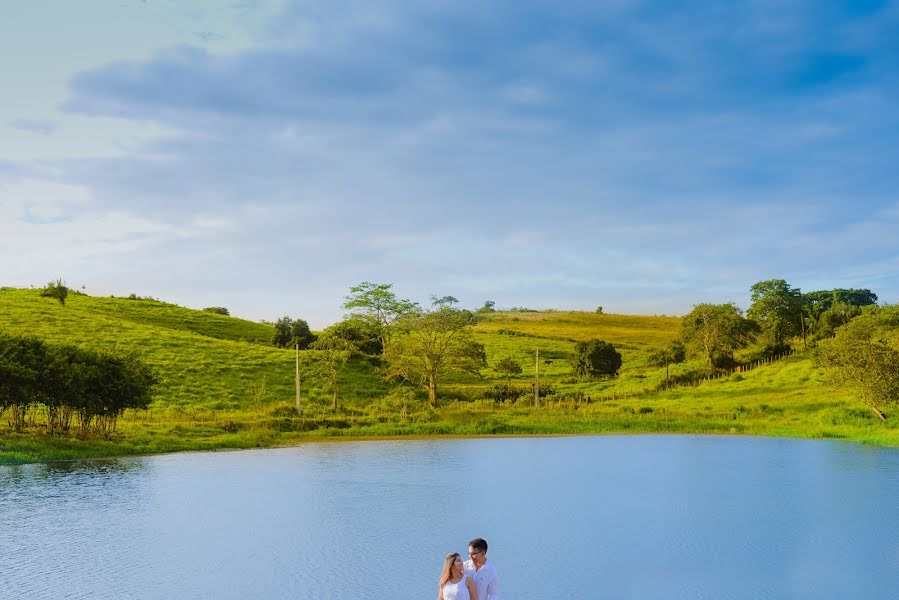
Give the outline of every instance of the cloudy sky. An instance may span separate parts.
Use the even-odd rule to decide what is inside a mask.
[[[0,4],[0,285],[41,285],[57,277],[92,294],[149,295],[191,307],[224,306],[244,318],[302,317],[318,328],[340,318],[342,297],[359,281],[392,282],[400,295],[424,302],[430,294],[457,296],[464,304],[592,309],[641,314],[683,314],[694,303],[735,301],[746,308],[751,283],[777,277],[805,290],[867,286],[888,302],[899,302],[899,4],[880,0],[606,1],[280,0],[32,0]]]

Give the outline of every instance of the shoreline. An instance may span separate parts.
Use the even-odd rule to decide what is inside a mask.
[[[6,448],[0,452],[0,467],[36,464],[59,464],[89,461],[103,461],[191,453],[206,453],[295,448],[310,443],[323,443],[448,440],[554,438],[617,436],[637,437],[642,436],[675,436],[738,437],[837,442],[887,449],[899,449],[899,435],[891,439],[870,436],[798,435],[787,432],[760,431],[656,430],[621,429],[596,431],[560,431],[484,433],[443,433],[375,434],[353,433],[343,434],[305,435],[288,440],[276,439],[266,444],[235,444],[223,439],[220,444],[186,444],[181,447],[167,450],[143,452],[130,452],[119,446],[122,452],[116,452],[116,443],[128,440],[60,438],[60,441],[69,442],[70,447],[65,456],[51,456],[54,448],[52,444],[32,446],[27,450],[17,450],[15,442],[23,440],[36,441],[36,436],[31,435],[15,434],[18,440],[12,439],[7,435],[0,436],[0,445]],[[71,447],[72,441],[76,445],[84,441],[84,446],[80,448]],[[21,455],[18,459],[4,460],[10,455]],[[107,451],[95,453],[100,447]]]

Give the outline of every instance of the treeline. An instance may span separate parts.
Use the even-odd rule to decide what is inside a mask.
[[[33,415],[37,407],[45,407],[47,415],[47,428],[49,432],[69,432],[76,417],[81,433],[97,432],[107,434],[115,430],[117,420],[126,409],[144,409],[149,406],[157,379],[149,367],[133,356],[114,356],[93,350],[69,345],[49,344],[35,337],[15,336],[0,333],[0,415],[8,414],[8,424],[18,432],[26,426],[29,412]]]

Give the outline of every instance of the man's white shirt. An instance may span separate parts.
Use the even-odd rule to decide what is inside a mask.
[[[470,559],[464,562],[465,573],[475,582],[478,593],[478,600],[499,600],[499,578],[496,570],[490,562],[487,560],[480,570],[477,570],[472,560]]]

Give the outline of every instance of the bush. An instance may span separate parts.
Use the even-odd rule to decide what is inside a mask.
[[[777,344],[769,343],[764,345],[748,357],[747,362],[769,359],[781,354],[787,353],[791,350],[791,346],[788,344]]]
[[[226,316],[230,316],[229,310],[224,307],[207,307],[202,309],[204,313],[205,312]]]
[[[506,383],[501,383],[493,386],[485,391],[484,396],[496,402],[513,402],[522,397],[534,394],[531,390],[524,386],[517,386]]]
[[[712,368],[719,370],[731,370],[739,366],[739,364],[732,355],[726,354],[716,354],[712,360]]]

